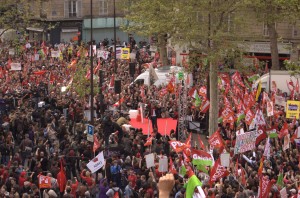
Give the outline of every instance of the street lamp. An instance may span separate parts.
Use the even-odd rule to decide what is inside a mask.
[[[91,96],[90,103],[90,109],[91,125],[94,125],[94,95],[93,78],[93,11],[92,13],[93,5],[93,0],[90,0],[90,9],[91,17],[90,27],[91,25],[90,34],[90,65],[91,63],[90,70],[90,98]]]

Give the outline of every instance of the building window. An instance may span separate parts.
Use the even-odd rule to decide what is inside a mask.
[[[269,36],[269,32],[267,24],[264,23],[263,26],[263,36]]]
[[[81,0],[65,0],[64,8],[65,10],[65,18],[74,18],[74,17],[76,18],[81,17]]]
[[[296,26],[294,25],[293,24],[292,32],[292,36],[293,38],[298,37],[298,30]]]
[[[235,20],[234,22],[235,18],[235,13],[233,12],[231,13],[229,13],[227,17],[227,32],[234,32],[235,28]]]
[[[108,13],[108,1],[106,0],[100,0],[100,15],[107,15]]]

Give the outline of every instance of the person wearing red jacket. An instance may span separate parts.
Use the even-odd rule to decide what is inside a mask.
[[[95,182],[93,178],[91,177],[90,172],[85,169],[81,172],[80,176],[81,178],[81,179],[85,181],[88,187],[91,188],[95,185]]]

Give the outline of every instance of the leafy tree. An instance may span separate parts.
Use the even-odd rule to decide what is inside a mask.
[[[162,0],[131,0],[129,12],[126,17],[130,22],[127,30],[149,36],[158,34],[160,49],[164,47],[163,36],[167,34],[172,44],[176,44],[182,46],[186,46],[188,49],[198,51],[203,58],[197,58],[190,62],[190,67],[197,65],[205,59],[207,63],[204,70],[209,72],[209,93],[208,97],[210,100],[209,125],[209,134],[214,133],[217,128],[218,112],[218,88],[217,88],[219,65],[224,65],[226,59],[233,57],[231,52],[238,51],[235,41],[239,38],[235,36],[235,29],[239,28],[235,15],[239,11],[238,8],[243,5],[243,0],[205,0],[201,1],[197,0],[172,0],[168,1]]]
[[[276,70],[280,69],[279,61],[278,48],[278,40],[280,36],[276,29],[276,23],[285,22],[295,23],[298,18],[299,18],[300,14],[300,0],[287,0],[289,1],[281,0],[245,0],[245,5],[249,11],[255,11],[257,20],[266,24],[269,35],[272,60],[272,69]]]

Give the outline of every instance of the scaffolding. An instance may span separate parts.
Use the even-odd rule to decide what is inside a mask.
[[[184,142],[186,139],[186,132],[185,134],[187,124],[186,121],[187,99],[187,90],[188,92],[187,84],[183,79],[182,81],[178,87],[178,102],[179,100],[178,109],[178,137],[179,141]]]

